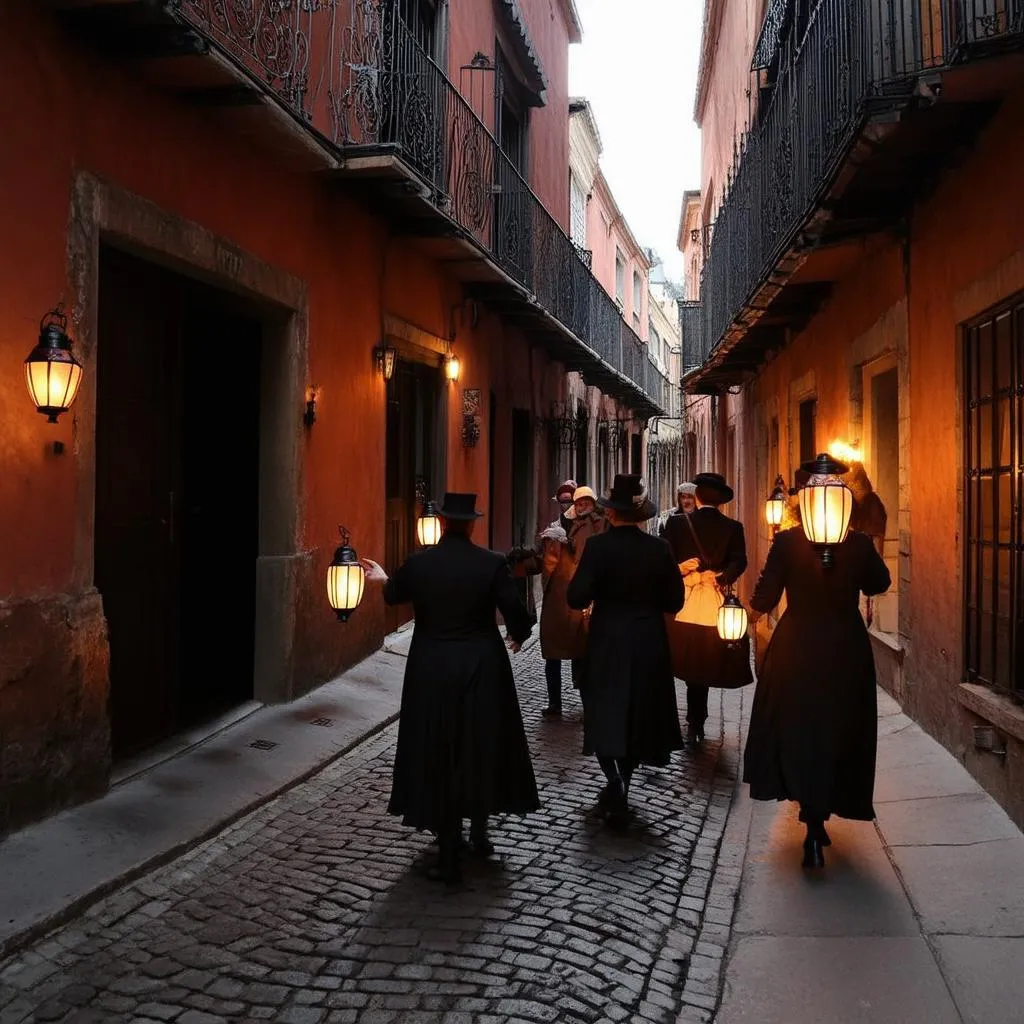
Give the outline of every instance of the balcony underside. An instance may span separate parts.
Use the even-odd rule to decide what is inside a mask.
[[[865,244],[873,235],[901,230],[913,205],[927,196],[942,175],[955,165],[994,114],[1005,95],[1024,76],[1024,56],[1012,54],[946,71],[923,80],[908,80],[905,91],[872,98],[818,193],[818,200],[781,244],[770,267],[734,315],[719,343],[711,350],[703,364],[683,377],[684,390],[693,394],[713,394],[744,385],[820,311],[837,284],[864,258]]]
[[[240,58],[204,31],[192,27],[170,5],[152,0],[45,0],[70,37],[183,103],[202,108],[218,127],[258,149],[273,153],[276,160],[295,172],[320,172],[387,222],[391,237],[400,237],[446,266],[452,276],[464,284],[466,292],[524,331],[529,341],[631,409],[642,420],[663,413],[656,393],[616,368],[549,311],[528,288],[506,272],[471,232],[438,205],[437,189],[414,170],[397,146],[383,144],[351,146],[327,136],[317,118],[327,99],[305,93],[289,104],[287,76],[267,86],[252,71],[252,53]],[[317,15],[288,13],[286,17],[311,18]],[[214,0],[207,0],[206,7],[215,10]]]

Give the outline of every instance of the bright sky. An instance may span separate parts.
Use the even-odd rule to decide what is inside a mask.
[[[699,52],[703,3],[699,0],[576,0],[583,26],[583,43],[570,48],[570,94],[590,100],[604,147],[600,163],[618,203],[640,244],[654,248],[664,261],[671,279],[682,279],[682,259],[676,245],[683,190],[700,187],[700,137],[692,116]]]

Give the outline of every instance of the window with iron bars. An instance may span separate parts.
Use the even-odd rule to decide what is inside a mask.
[[[963,328],[965,420],[964,539],[964,668],[968,680],[982,683],[1024,700],[1022,644],[1024,608],[1024,541],[1021,512],[1024,460],[1024,293]]]

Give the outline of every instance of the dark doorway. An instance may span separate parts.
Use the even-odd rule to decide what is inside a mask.
[[[435,365],[398,359],[392,378],[387,384],[386,532],[385,569],[390,573],[395,571],[416,548],[416,524],[426,502],[441,499],[444,482],[443,459],[439,459],[439,415],[440,371]],[[412,618],[411,606],[387,609],[386,624],[389,631],[393,631]]]
[[[640,434],[633,434],[630,439],[631,449],[631,467],[630,472],[634,474],[640,474],[642,471],[641,467],[642,451],[642,438]]]
[[[575,479],[580,486],[592,486],[589,468],[589,419],[586,411],[581,405],[577,411],[575,426]]]
[[[495,475],[496,427],[496,401],[495,394],[492,390],[489,394],[489,423],[488,456],[488,546],[492,551],[494,548],[494,515]]]
[[[816,447],[816,400],[812,398],[801,402],[799,406],[799,459],[801,463],[814,460],[817,454]]]
[[[257,312],[226,293],[106,247],[100,255],[96,451],[95,583],[103,599],[110,640],[110,710],[113,757],[122,758],[253,697],[255,579],[258,548],[260,394],[262,325]],[[214,352],[230,352],[229,381]]]

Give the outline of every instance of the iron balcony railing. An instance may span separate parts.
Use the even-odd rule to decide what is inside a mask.
[[[727,190],[712,227],[701,282],[703,364],[786,250],[792,246],[800,229],[819,200],[856,135],[872,111],[910,93],[918,77],[1019,42],[1024,26],[1024,0],[817,0],[800,39],[775,40],[760,49],[778,61],[775,89],[734,159]],[[786,4],[771,3],[765,39],[778,31],[783,21],[778,9]]]
[[[659,406],[660,384],[651,377],[645,344],[621,317],[618,307],[590,272],[590,253],[577,247],[548,212],[511,159],[502,151],[494,134],[405,25],[394,0],[356,0],[316,3],[274,0],[164,0],[246,74],[270,90],[295,119],[346,158],[389,151],[399,158],[422,179],[428,201],[463,231],[507,275],[525,289],[533,300],[650,402]]]
[[[678,306],[683,358],[683,370],[684,374],[702,365],[709,354],[704,328],[702,305],[699,301],[678,300]]]

